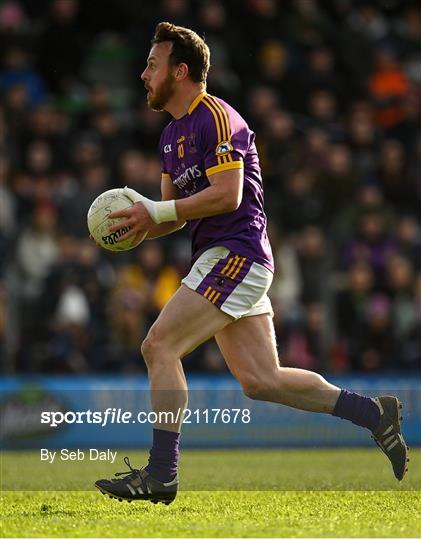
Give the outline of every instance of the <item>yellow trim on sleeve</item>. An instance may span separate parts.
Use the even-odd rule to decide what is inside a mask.
[[[244,166],[243,161],[234,161],[226,163],[225,163],[214,166],[207,169],[206,170],[206,175],[209,176],[222,171],[234,169],[243,169]]]
[[[195,98],[188,109],[188,114],[190,115],[202,100],[207,94],[206,91],[203,91]]]
[[[165,180],[167,179],[171,181],[171,177],[169,173],[161,173],[161,180]]]

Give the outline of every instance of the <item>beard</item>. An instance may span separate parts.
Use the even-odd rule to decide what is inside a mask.
[[[152,110],[157,111],[162,111],[167,103],[174,93],[174,78],[172,74],[168,72],[166,79],[157,87],[152,96],[151,91],[148,91],[147,98],[148,105]]]

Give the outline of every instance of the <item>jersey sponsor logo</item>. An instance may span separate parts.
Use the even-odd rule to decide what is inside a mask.
[[[171,152],[172,150],[171,144],[168,144],[164,146],[164,153],[166,154]]]
[[[232,151],[233,151],[233,147],[230,141],[223,141],[218,144],[215,153],[217,156],[224,155]]]
[[[173,183],[179,188],[181,189],[185,187],[188,183],[196,178],[200,177],[202,174],[197,164],[196,164],[188,168],[187,168],[187,169],[175,179]]]
[[[177,144],[179,144],[183,142],[184,140],[185,142],[185,136],[183,135],[178,139],[177,140]]]

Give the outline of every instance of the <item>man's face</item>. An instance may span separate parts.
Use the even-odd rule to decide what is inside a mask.
[[[172,48],[172,43],[168,42],[162,42],[152,46],[147,62],[147,66],[140,78],[145,82],[145,88],[148,90],[147,99],[149,107],[156,111],[160,111],[164,109],[166,104],[173,95],[175,90],[174,85],[174,76],[169,62],[169,58]]]

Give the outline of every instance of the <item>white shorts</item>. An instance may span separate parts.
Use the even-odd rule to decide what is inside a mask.
[[[209,249],[202,254],[193,265],[188,275],[182,281],[186,286],[202,295],[222,311],[237,319],[244,317],[269,313],[273,318],[273,312],[271,303],[267,293],[273,278],[272,272],[264,266],[239,255],[222,246],[217,246]]]

